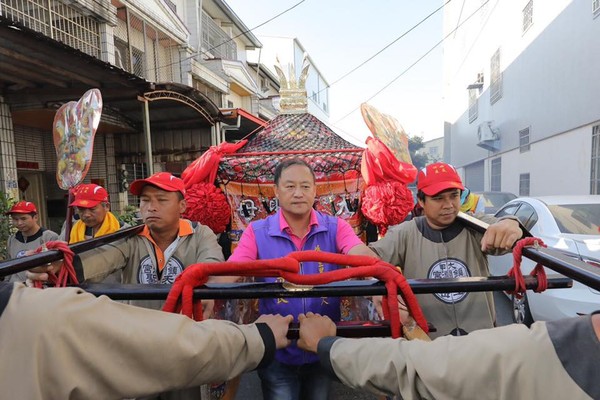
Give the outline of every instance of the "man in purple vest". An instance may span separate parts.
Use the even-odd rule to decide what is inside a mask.
[[[300,159],[293,158],[284,160],[276,167],[274,176],[275,192],[280,207],[277,213],[259,221],[253,222],[244,232],[229,261],[244,261],[279,258],[298,250],[316,250],[346,254],[374,254],[360,240],[346,221],[315,211],[313,207],[316,195],[316,184],[314,172],[308,164]],[[295,343],[285,349],[277,351],[275,359],[272,364],[259,371],[264,399],[309,400],[327,400],[331,381],[320,365],[317,355],[300,350]],[[293,315],[296,319],[300,313],[311,312],[329,316],[334,321],[340,321],[340,305],[339,298],[313,298],[261,299],[259,303],[260,314],[270,314]],[[339,269],[337,265],[312,262],[302,262],[302,274],[314,274]],[[275,281],[275,278],[264,278],[264,281]]]

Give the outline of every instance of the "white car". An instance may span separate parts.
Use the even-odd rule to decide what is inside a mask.
[[[503,206],[494,216],[500,217],[506,215],[515,215],[534,237],[540,237],[547,246],[570,256],[584,261],[600,269],[600,195],[585,195],[581,196],[568,196],[524,197],[512,200]],[[538,294],[528,289],[525,297],[520,300],[512,295],[513,309],[513,317],[515,322],[530,324],[535,320],[553,320],[590,313],[600,309],[600,293],[573,280],[573,287],[568,289],[550,289]],[[489,257],[490,274],[495,275],[506,275],[512,265],[512,253],[502,256]],[[523,257],[521,268],[524,275],[529,273],[535,266],[535,262]],[[553,270],[546,268],[546,274],[558,274]]]
[[[504,204],[518,197],[514,194],[509,192],[495,192],[491,191],[489,192],[477,192],[474,194],[480,195],[483,199],[485,210],[484,212],[487,214],[495,214]]]

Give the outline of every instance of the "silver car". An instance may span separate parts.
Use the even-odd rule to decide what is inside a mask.
[[[506,215],[515,215],[534,237],[539,237],[549,247],[600,268],[600,195],[585,195],[581,196],[566,196],[526,197],[514,199],[503,206],[495,215],[498,217]],[[511,295],[513,306],[513,315],[515,322],[530,324],[535,320],[552,320],[584,314],[600,309],[600,292],[574,281],[571,289],[551,289],[539,294],[529,290],[522,300]],[[490,271],[492,275],[506,275],[512,265],[512,253],[502,256],[489,258]],[[535,266],[534,262],[523,257],[522,268],[523,274],[528,274]],[[546,268],[547,275],[557,273]]]

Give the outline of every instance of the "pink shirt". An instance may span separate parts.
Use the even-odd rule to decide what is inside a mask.
[[[258,259],[258,251],[252,225],[250,225],[243,233],[237,246],[228,261],[252,261]],[[336,237],[336,248],[339,253],[346,254],[355,246],[363,243],[357,236],[348,222],[338,217]],[[300,238],[292,233],[288,223],[280,210],[279,210],[280,228],[282,232],[287,232],[296,248],[301,250],[307,239],[310,229],[304,237]],[[309,226],[318,226],[317,213],[312,209],[310,219]]]

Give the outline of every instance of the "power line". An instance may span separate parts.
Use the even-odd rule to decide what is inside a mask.
[[[398,37],[370,57],[348,72],[336,80],[319,91],[318,94],[325,90],[342,80],[366,64],[398,41],[404,37],[423,23],[438,12],[452,0],[447,0],[445,3],[425,17],[415,25],[403,33]]]
[[[490,12],[488,14],[486,19],[481,26],[480,29],[469,48],[466,52],[464,57],[455,72],[452,78],[456,78],[459,73],[464,65],[464,64],[470,55],[471,52],[477,43],[482,33],[499,3],[499,0],[497,0]]]
[[[260,24],[229,39],[201,53],[204,55],[213,50],[243,35],[261,27],[272,21],[295,8],[307,0],[302,0],[285,10],[276,15]],[[193,56],[200,54],[199,52]],[[188,57],[188,59],[192,57]]]
[[[362,143],[364,146],[366,138],[360,138],[357,136],[336,125],[329,122],[327,122],[326,125],[337,133],[342,133],[348,137],[353,139],[358,143]]]
[[[464,8],[466,0],[463,0],[463,1],[459,14],[457,21],[457,27],[460,22]]]
[[[491,0],[487,0],[463,21],[458,25],[431,48],[397,76],[374,94],[363,102],[368,102],[374,98],[386,89],[397,80],[413,68],[417,64],[434,50],[440,45],[451,35],[457,30],[487,4]],[[341,118],[336,121],[335,124],[340,122],[359,109],[360,106],[355,108]]]

